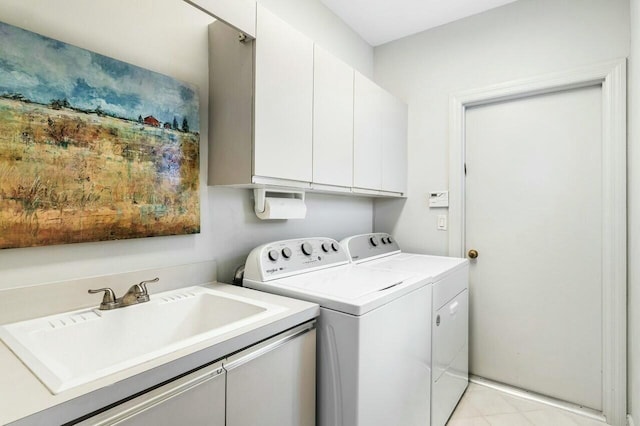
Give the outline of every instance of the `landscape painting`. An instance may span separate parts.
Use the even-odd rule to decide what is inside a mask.
[[[168,235],[200,233],[199,176],[199,103],[196,87],[163,75],[0,22],[0,248],[11,248]]]

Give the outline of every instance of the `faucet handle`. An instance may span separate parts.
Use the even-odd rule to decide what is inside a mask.
[[[159,277],[156,277],[156,278],[148,280],[143,281],[138,284],[142,290],[143,294],[148,296],[148,290],[146,286],[147,283],[159,282]]]
[[[105,310],[112,309],[116,307],[116,297],[114,291],[110,288],[102,288],[100,289],[89,289],[87,293],[93,294],[97,293],[104,292],[102,303],[100,305],[100,310]]]

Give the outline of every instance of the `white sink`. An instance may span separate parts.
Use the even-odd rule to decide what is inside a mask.
[[[285,308],[199,286],[196,286],[152,295],[149,302],[108,311],[86,309],[0,326],[0,337],[37,377],[55,394],[153,359],[238,329],[282,312]]]

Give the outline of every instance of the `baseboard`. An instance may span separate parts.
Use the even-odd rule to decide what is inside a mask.
[[[605,424],[606,420],[602,413],[594,410],[583,407],[578,405],[553,398],[515,387],[470,374],[469,381],[476,384],[494,389],[511,395],[543,404],[571,412],[578,415],[586,417]]]
[[[627,418],[627,425],[630,426],[635,426],[633,419],[630,413],[629,415],[628,413]]]

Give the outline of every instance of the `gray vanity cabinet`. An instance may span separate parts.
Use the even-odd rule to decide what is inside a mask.
[[[107,410],[80,423],[84,426],[173,426],[177,425],[200,426],[315,426],[316,350],[316,339],[315,322],[308,322],[238,352],[220,361],[202,368]]]
[[[216,363],[153,390],[93,417],[79,424],[84,425],[105,426],[109,425],[128,426],[172,426],[179,425],[202,426],[225,426],[225,373],[221,363]]]
[[[316,330],[307,325],[289,331],[265,342],[238,353],[225,361],[224,367],[227,371],[227,426],[315,426],[316,352]]]

